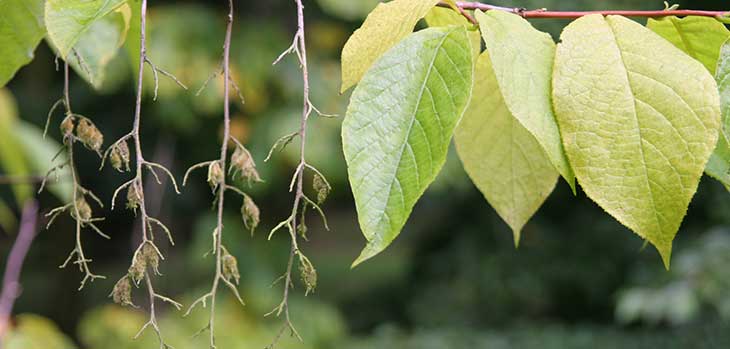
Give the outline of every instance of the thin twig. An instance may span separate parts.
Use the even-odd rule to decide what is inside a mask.
[[[21,292],[20,276],[26,255],[35,237],[37,228],[38,202],[34,199],[30,199],[24,204],[19,231],[7,259],[4,272],[2,290],[0,293],[0,342],[2,342],[9,327],[9,321],[15,301]]]
[[[517,14],[525,18],[558,18],[573,19],[592,14],[611,15],[619,15],[629,17],[646,17],[653,18],[671,16],[691,16],[716,17],[724,17],[730,15],[730,11],[683,10],[652,10],[648,11],[626,10],[581,11],[549,11],[545,9],[529,10],[522,8],[514,8],[491,5],[478,2],[468,2],[456,1],[457,8],[461,10],[474,10],[478,9],[484,11],[495,10],[508,12]],[[450,8],[452,7],[448,2],[440,2],[438,6]]]

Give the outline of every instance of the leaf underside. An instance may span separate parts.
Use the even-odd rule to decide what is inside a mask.
[[[380,3],[367,17],[360,28],[356,30],[348,40],[343,48],[341,60],[342,76],[341,92],[344,92],[359,82],[374,62],[387,51],[412,32],[417,22],[429,12],[440,0],[394,0],[387,3]]]
[[[721,131],[717,145],[706,167],[705,172],[710,176],[721,182],[730,191],[730,39],[728,39],[722,47],[720,53],[715,76],[720,96],[721,114]]]
[[[365,261],[385,249],[400,232],[417,200],[436,176],[444,164],[452,134],[470,99],[472,82],[472,53],[465,26],[452,26],[426,29],[409,36],[382,56],[367,73],[353,93],[342,128],[343,148],[348,167],[349,179],[355,199],[360,226],[368,243],[353,266]]]
[[[33,59],[35,47],[39,44],[45,33],[43,22],[43,0],[0,0],[0,87],[4,86],[15,74],[19,68],[29,63]]]
[[[562,33],[555,60],[553,100],[566,151],[581,186],[589,197],[620,222],[654,245],[668,268],[671,254],[672,242],[695,192],[706,163],[717,141],[720,124],[719,98],[715,81],[702,65],[656,34],[639,24],[619,16],[590,15],[574,21]]]
[[[517,15],[501,11],[489,11],[485,13],[477,10],[476,17],[493,66],[495,75],[505,103],[510,112],[535,138],[543,148],[557,170],[575,192],[575,179],[561,142],[560,132],[552,109],[551,94],[551,83],[555,50],[555,44],[549,34],[538,31],[526,20]]]
[[[515,245],[519,243],[521,229],[534,214],[553,190],[559,175],[537,140],[509,111],[502,97],[488,54],[484,53],[477,59],[472,100],[456,130],[454,138],[459,156],[468,175],[499,215],[513,230]]]
[[[47,0],[45,6],[45,22],[49,38],[53,44],[58,50],[62,58],[66,59],[78,41],[80,40],[84,33],[88,31],[96,21],[104,17],[128,1],[126,0],[100,0],[96,1],[80,0]]]

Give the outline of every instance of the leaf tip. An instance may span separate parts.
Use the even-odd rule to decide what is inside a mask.
[[[521,236],[521,232],[519,229],[515,229],[514,231],[513,229],[513,236],[515,249],[519,249],[520,240]]]
[[[669,271],[670,269],[670,263],[672,251],[672,246],[671,241],[670,243],[663,246],[655,245],[661,257],[666,270]]]
[[[376,246],[373,242],[369,242],[365,248],[363,249],[361,253],[357,258],[352,264],[350,269],[353,269],[362,263],[368,260],[381,252],[385,248],[383,247]]]

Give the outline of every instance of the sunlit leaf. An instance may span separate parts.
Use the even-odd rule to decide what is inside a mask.
[[[341,93],[359,82],[374,62],[388,50],[412,32],[415,25],[422,18],[437,4],[440,0],[394,0],[387,3],[380,3],[368,16],[360,28],[353,33],[344,46],[341,59],[342,69],[342,80]]]
[[[453,131],[463,113],[470,98],[472,81],[472,53],[465,26],[453,26],[426,29],[413,34],[390,50],[373,65],[353,93],[342,128],[343,145],[351,187],[355,198],[359,222],[368,244],[353,265],[357,265],[384,250],[400,232],[417,200],[437,175],[445,161]]]
[[[483,36],[505,104],[511,113],[539,142],[557,170],[575,191],[575,181],[573,172],[568,162],[561,142],[559,129],[553,113],[551,101],[551,85],[553,61],[555,53],[555,44],[550,35],[536,30],[529,22],[519,16],[501,11],[488,11],[486,14],[478,10],[475,14]]]
[[[17,325],[9,331],[2,342],[2,347],[8,349],[72,349],[76,348],[72,341],[65,335],[55,323],[48,319],[37,315],[27,314],[22,314],[17,317]]]
[[[730,38],[730,30],[727,29],[724,24],[713,18],[707,17],[691,16],[680,18],[673,16],[669,16],[658,19],[649,19],[647,23],[647,27],[672,43],[683,51],[699,61],[714,75],[716,70],[720,48],[727,39]]]
[[[615,218],[655,246],[662,256],[665,266],[669,266],[673,239],[679,228],[706,164],[716,144],[720,127],[719,97],[714,79],[702,65],[653,32],[635,22],[619,16],[590,15],[574,21],[562,33],[556,56],[553,98],[565,148],[580,184],[588,196]]]
[[[515,243],[518,244],[522,227],[533,215],[552,191],[559,175],[535,137],[511,114],[502,97],[488,54],[484,53],[477,59],[472,100],[455,132],[455,141],[458,153],[469,176],[495,210],[513,230]]]
[[[720,96],[721,116],[721,130],[717,145],[706,167],[705,172],[722,183],[730,190],[730,38],[722,47],[717,66],[715,78],[717,82]]]
[[[76,44],[93,25],[97,21],[109,14],[128,0],[47,0],[45,6],[45,21],[49,38],[53,44],[57,47],[62,58],[66,59]]]
[[[33,52],[46,32],[43,23],[43,6],[44,0],[0,0],[0,87],[4,86],[15,74],[19,68],[29,63],[34,57]]]
[[[424,19],[429,27],[440,27],[454,25],[463,25],[471,27],[472,25],[466,18],[455,11],[451,9],[442,7],[433,7],[427,14]],[[467,34],[471,42],[474,59],[474,61],[481,51],[481,37],[478,30],[469,30]]]

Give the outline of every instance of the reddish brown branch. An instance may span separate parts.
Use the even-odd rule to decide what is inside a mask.
[[[620,15],[628,17],[645,17],[650,18],[670,16],[689,16],[720,17],[730,15],[730,11],[683,10],[655,10],[647,11],[625,10],[584,11],[550,11],[543,9],[533,10],[529,10],[522,8],[514,8],[491,5],[478,2],[456,2],[458,8],[462,10],[474,10],[478,9],[484,11],[495,10],[504,11],[517,14],[525,18],[534,18],[573,19],[592,14],[613,15]],[[445,2],[441,2],[437,6],[452,8],[449,4]]]

